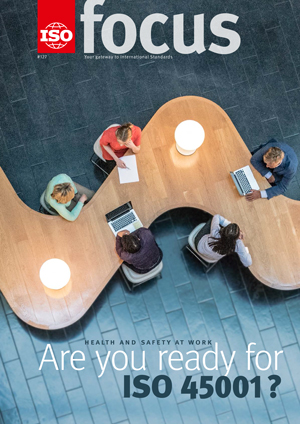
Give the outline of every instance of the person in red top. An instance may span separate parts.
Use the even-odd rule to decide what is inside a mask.
[[[117,166],[121,168],[126,168],[125,163],[119,158],[123,156],[129,148],[135,154],[140,151],[141,135],[141,129],[138,127],[130,123],[126,123],[116,128],[116,127],[109,128],[104,132],[100,140],[100,145],[102,150],[103,158],[107,161],[115,161]]]

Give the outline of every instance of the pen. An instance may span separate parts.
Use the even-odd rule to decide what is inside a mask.
[[[126,166],[126,168],[124,168],[130,170],[130,168]]]

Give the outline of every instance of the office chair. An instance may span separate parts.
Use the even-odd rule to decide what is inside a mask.
[[[51,209],[49,209],[45,201],[45,191],[44,191],[41,196],[40,199],[40,205],[39,212],[44,213],[50,215],[57,215],[59,214],[55,211]]]
[[[100,140],[103,134],[103,131],[102,133],[95,142],[93,148],[94,151],[90,159],[91,163],[103,172],[105,179],[109,174],[109,170],[106,165],[106,161],[103,157],[102,150],[100,146]],[[110,128],[121,126],[118,124],[113,124],[108,127],[105,131]],[[97,159],[95,157],[96,155]]]
[[[188,244],[185,246],[187,250],[193,254],[205,268],[205,273],[207,273],[217,264],[218,260],[216,261],[207,261],[209,260],[203,258],[201,254],[197,251],[195,244],[195,240],[196,236],[206,223],[202,223],[195,227],[194,229],[190,234],[188,240]]]
[[[161,274],[161,272],[163,268],[163,262],[161,261],[157,266],[147,273],[143,274],[141,274],[137,273],[123,263],[120,268],[121,275],[122,275],[125,282],[129,291],[131,291],[138,286],[152,279]]]

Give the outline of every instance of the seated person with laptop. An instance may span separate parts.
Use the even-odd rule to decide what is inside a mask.
[[[195,237],[195,245],[202,258],[210,261],[215,260],[216,262],[225,256],[236,252],[244,266],[248,267],[252,265],[252,259],[247,247],[243,243],[244,236],[238,225],[229,221],[218,214],[208,221]]]
[[[142,274],[146,274],[156,267],[161,262],[163,254],[161,250],[158,246],[152,233],[149,229],[142,227],[131,233],[127,230],[123,230],[118,233],[116,239],[116,250],[120,258],[124,261],[125,265],[137,273]]]
[[[298,161],[296,154],[292,148],[287,144],[282,142],[277,142],[274,138],[267,143],[259,148],[253,155],[251,159],[251,163],[261,175],[267,179],[272,186],[265,190],[251,190],[246,196],[247,201],[253,201],[260,198],[265,198],[269,199],[284,193],[297,171]]]

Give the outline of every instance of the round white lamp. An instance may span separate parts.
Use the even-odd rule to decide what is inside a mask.
[[[205,137],[205,133],[203,127],[197,122],[193,120],[187,120],[180,123],[177,127],[175,131],[175,135],[176,147],[179,153],[183,155],[190,155],[194,153],[197,148],[201,146],[203,142]]]
[[[69,266],[62,260],[56,258],[48,260],[41,266],[40,271],[40,278],[42,282],[47,288],[51,289],[58,290],[66,286],[70,279],[71,274]]]

